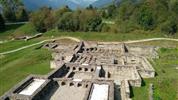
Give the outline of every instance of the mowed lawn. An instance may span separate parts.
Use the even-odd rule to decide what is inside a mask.
[[[135,40],[142,39],[155,38],[168,37],[163,34],[159,33],[153,33],[142,31],[137,31],[130,33],[110,33],[94,32],[61,32],[56,30],[52,30],[47,32],[43,35],[47,37],[55,36],[53,37],[65,36],[69,36],[78,38],[82,40],[97,41],[120,41]],[[171,36],[173,37],[169,37],[172,38],[178,38],[177,36]]]
[[[159,51],[160,58],[159,59],[155,59],[152,63],[155,69],[157,74],[155,78],[151,79],[144,79],[143,86],[139,88],[132,88],[133,92],[133,96],[132,94],[133,100],[149,100],[149,84],[152,83],[153,83],[154,87],[154,100],[178,100],[178,69],[175,68],[178,68],[178,48],[176,49],[171,49],[161,48]]]
[[[30,48],[20,51],[6,55],[1,55],[0,58],[0,95],[2,95],[12,87],[29,75],[32,74],[41,74],[39,75],[48,74],[46,73],[50,72],[50,64],[51,54],[48,50],[44,49],[36,49],[36,47],[31,47],[33,48]]]
[[[14,41],[10,41],[5,43],[0,44],[0,53],[3,52],[9,51],[12,50],[17,49],[21,47],[29,45],[35,43],[39,42],[41,40],[33,40],[29,41],[19,40],[12,40]]]

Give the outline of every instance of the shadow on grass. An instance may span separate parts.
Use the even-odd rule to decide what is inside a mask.
[[[130,86],[130,98],[133,98],[134,96],[133,88],[134,87]]]
[[[155,71],[155,77],[159,76],[158,75],[157,71],[156,73]]]
[[[0,32],[5,32],[9,30],[14,30],[24,25],[25,24],[20,24],[16,25],[6,25],[4,30],[1,30]]]
[[[142,79],[141,87],[147,86],[146,85],[146,81],[145,83],[144,79]]]
[[[134,87],[130,86],[130,98],[133,98],[134,97],[134,93],[133,88]],[[146,85],[146,81],[145,83],[144,79],[142,79],[141,87],[145,87]]]

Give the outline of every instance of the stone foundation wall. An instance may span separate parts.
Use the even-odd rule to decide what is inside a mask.
[[[31,100],[37,95],[38,95],[39,92],[43,90],[42,89],[51,81],[49,80],[44,76],[32,75],[31,75],[29,76],[25,79],[23,80],[15,86],[8,91],[10,92],[8,92],[0,98],[0,100]],[[26,88],[32,81],[34,79],[43,79],[45,80],[45,84],[44,82],[32,95],[25,95],[19,94],[22,90]]]
[[[130,95],[130,89],[129,84],[127,80],[125,80],[121,82],[121,89],[120,87],[121,91],[121,100],[131,100]]]

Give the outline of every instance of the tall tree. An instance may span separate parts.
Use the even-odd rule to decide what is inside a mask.
[[[46,7],[41,8],[40,10],[33,13],[32,14],[30,18],[30,21],[35,27],[38,32],[45,32],[53,28],[54,28],[55,22],[55,18],[52,10]]]
[[[65,14],[67,12],[71,12],[71,9],[67,6],[64,7],[60,9],[57,9],[55,12],[55,16],[57,20],[60,20],[58,19],[64,15],[62,14]]]
[[[19,21],[28,21],[28,13],[27,12],[23,6],[21,6],[21,8],[20,6],[16,12],[16,20]]]
[[[149,30],[153,28],[155,23],[153,10],[147,3],[143,5],[139,8],[137,17],[137,21],[140,26],[141,24],[141,28],[142,26],[145,30]]]
[[[3,13],[4,15],[6,20],[9,21],[15,21],[16,19],[15,12],[12,10],[11,9],[9,6],[7,6],[3,9]]]
[[[4,30],[5,26],[5,22],[1,14],[0,15],[0,31]]]
[[[174,35],[178,30],[178,18],[177,18],[174,16],[169,16],[169,17],[166,22],[164,22],[161,26],[161,31],[169,35]]]

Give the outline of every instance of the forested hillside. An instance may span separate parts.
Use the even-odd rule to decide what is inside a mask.
[[[7,23],[8,22],[23,21],[27,21],[28,19],[28,15],[24,6],[22,2],[20,1],[22,0],[0,0],[0,5],[1,3],[2,7],[3,16]]]
[[[124,0],[116,7],[111,6],[104,9],[102,13],[103,13],[102,16],[106,19],[115,19],[117,26],[117,31],[124,32],[130,32],[136,30],[155,31],[159,31],[170,34],[174,34],[177,32],[178,28],[178,0]]]

